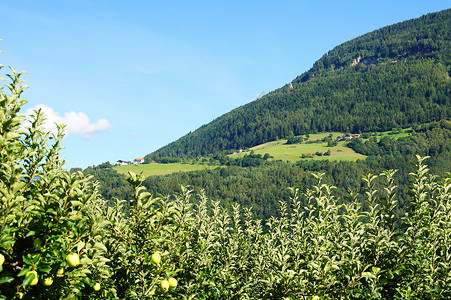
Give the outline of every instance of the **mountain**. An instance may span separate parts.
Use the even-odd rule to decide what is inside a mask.
[[[147,159],[155,159],[159,157],[200,156],[249,147],[280,138],[308,133],[335,131],[352,133],[382,131],[450,118],[451,110],[451,20],[451,8],[379,29],[337,46],[315,62],[312,68],[284,86],[254,101],[239,107],[152,153],[147,155]]]

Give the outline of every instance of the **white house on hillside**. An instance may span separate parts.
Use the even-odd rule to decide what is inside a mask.
[[[129,165],[130,163],[129,161],[119,160],[116,162],[116,166],[122,166]]]
[[[138,159],[134,159],[134,163],[135,165],[140,164],[144,164],[145,160],[144,158],[136,158]]]

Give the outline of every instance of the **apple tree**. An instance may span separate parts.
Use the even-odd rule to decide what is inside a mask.
[[[103,228],[108,224],[97,211],[106,203],[98,195],[95,182],[81,173],[72,174],[63,168],[64,161],[59,155],[64,126],[59,126],[57,135],[42,131],[42,125],[45,119],[41,110],[35,111],[28,124],[24,126],[25,116],[19,112],[26,101],[20,97],[26,86],[22,84],[21,77],[23,73],[10,68],[11,74],[6,74],[10,81],[0,91],[0,253],[4,259],[0,269],[0,299],[20,298],[24,296],[28,299],[40,299],[74,297],[81,295],[98,299],[98,292],[115,295],[114,286],[105,285],[102,291],[94,291],[93,287],[110,276],[110,268],[104,254],[106,249],[103,243]],[[78,255],[79,263],[71,267],[66,258],[71,253]]]

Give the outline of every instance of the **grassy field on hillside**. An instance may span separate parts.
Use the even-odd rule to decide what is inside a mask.
[[[402,132],[398,133],[394,133],[390,131],[386,132],[382,132],[377,134],[378,141],[380,138],[388,136],[386,137],[388,137],[396,139],[403,137],[406,137],[412,134],[410,132],[411,128],[407,128],[407,129],[402,130]]]
[[[309,143],[305,142],[298,144],[286,144],[287,139],[281,139],[252,147],[248,151],[231,155],[231,157],[242,157],[252,151],[256,154],[261,154],[262,156],[267,153],[273,156],[273,160],[279,160],[293,162],[305,159],[340,161],[355,161],[359,159],[364,159],[367,157],[360,154],[345,146],[348,141],[340,141],[335,147],[328,147],[326,142]],[[130,171],[148,176],[155,175],[165,175],[177,172],[185,172],[216,168],[219,166],[212,166],[201,164],[191,164],[175,163],[165,164],[154,163],[138,165],[120,166],[113,167],[120,173],[126,174]],[[377,133],[374,135],[379,139],[386,136],[393,138],[398,138],[410,135],[409,128],[394,134],[390,131]],[[308,141],[322,140],[332,134],[332,140],[334,140],[339,136],[343,136],[343,133],[336,132],[326,133],[310,134]],[[320,156],[314,155],[318,152],[324,153],[330,149],[330,156]],[[305,155],[313,155],[313,158],[302,158],[303,153]]]
[[[333,161],[340,160],[355,161],[359,159],[365,159],[366,156],[356,153],[351,149],[344,146],[345,142],[338,142],[338,145],[333,147],[327,147],[327,143],[298,144],[288,145],[284,144],[284,142],[278,141],[280,142],[268,147],[263,147],[254,151],[255,154],[263,154],[267,153],[274,157],[275,160],[279,160],[294,162],[304,159],[313,159],[311,158],[302,158],[302,154],[306,155],[310,154],[314,155],[317,151],[323,153],[329,150],[331,151],[330,156],[314,156],[314,160],[321,159],[327,159]]]
[[[357,153],[345,146],[345,141],[338,142],[337,146],[331,147],[327,147],[327,142],[311,143],[304,142],[300,144],[286,144],[287,140],[286,139],[270,142],[253,147],[248,150],[255,152],[253,153],[263,155],[267,153],[274,157],[275,160],[280,160],[294,162],[304,159],[311,159],[313,158],[301,158],[302,154],[306,155],[310,154],[314,155],[317,151],[323,153],[329,150],[331,151],[331,156],[314,156],[315,161],[316,160],[326,159],[334,161],[342,160],[351,161],[355,161],[359,159],[365,159],[366,156]],[[342,136],[342,133],[334,132],[330,133],[326,133],[310,134],[308,141],[321,140],[331,134],[334,141],[338,136]],[[250,152],[243,152],[241,153],[233,154],[232,157],[240,157]]]
[[[137,174],[141,173],[146,176],[155,175],[165,175],[177,172],[184,172],[201,170],[208,169],[216,168],[219,166],[211,166],[199,164],[187,164],[177,163],[165,164],[153,163],[151,164],[143,164],[135,166],[136,165],[120,166],[116,166],[113,168],[119,172],[119,173],[126,174],[130,171]]]
[[[299,144],[286,144],[287,140],[283,138],[282,140],[274,141],[263,144],[250,148],[249,151],[235,154],[232,154],[231,157],[241,157],[250,152],[250,151],[254,151],[254,153],[263,155],[267,153],[274,157],[275,160],[280,160],[294,162],[304,159],[309,159],[320,160],[327,159],[333,161],[345,160],[346,161],[355,161],[359,159],[365,159],[366,157],[345,146],[348,141],[342,141],[338,142],[337,146],[331,147],[327,147],[327,142],[311,143],[304,142]],[[383,137],[397,138],[409,136],[411,128],[407,128],[399,132],[394,133],[391,131],[374,133],[378,140],[379,140]],[[310,133],[308,141],[322,140],[332,134],[332,140],[335,140],[339,136],[343,136],[343,133],[335,132],[311,134]],[[329,150],[331,151],[330,156],[314,156],[314,158],[302,158],[302,155],[313,155],[317,152],[323,153]]]

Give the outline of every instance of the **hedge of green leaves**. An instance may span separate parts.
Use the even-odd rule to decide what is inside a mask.
[[[45,116],[37,110],[28,128],[20,127],[24,117],[19,110],[26,101],[22,99],[21,74],[11,69],[10,82],[0,94],[0,299],[22,298],[27,299],[296,299],[451,299],[451,178],[439,179],[429,174],[424,158],[419,157],[416,171],[412,175],[409,214],[399,216],[395,199],[396,188],[391,170],[378,175],[369,174],[362,179],[366,187],[364,196],[349,192],[349,199],[336,199],[333,187],[322,182],[322,174],[314,174],[317,184],[305,192],[293,189],[291,203],[280,202],[280,216],[269,219],[264,225],[253,217],[250,209],[242,209],[236,204],[230,213],[203,195],[195,195],[184,187],[180,196],[154,197],[141,186],[144,178],[131,173],[129,180],[134,189],[133,200],[108,203],[99,196],[95,180],[80,173],[70,173],[62,167],[64,162],[59,156],[64,127],[55,136],[40,129]],[[67,260],[67,256],[74,253],[81,259],[79,264]],[[193,197],[198,197],[198,205],[193,206]],[[170,278],[172,286],[165,283]]]

